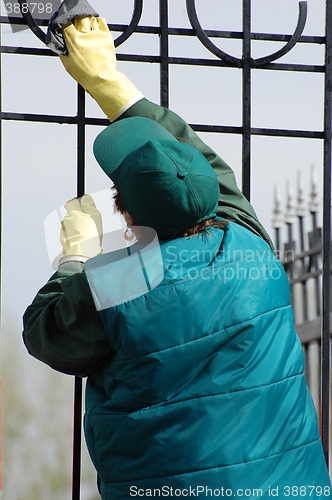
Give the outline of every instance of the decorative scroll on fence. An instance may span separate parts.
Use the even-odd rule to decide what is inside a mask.
[[[193,129],[199,132],[238,134],[242,135],[242,188],[245,195],[250,198],[251,168],[251,135],[312,139],[322,140],[324,144],[324,189],[323,228],[320,233],[313,211],[312,216],[313,223],[310,247],[305,251],[304,240],[300,239],[300,248],[298,252],[294,243],[295,219],[301,227],[304,221],[300,201],[298,213],[294,212],[291,196],[286,223],[289,234],[287,251],[300,254],[296,261],[284,262],[291,280],[295,280],[299,268],[304,276],[307,271],[319,273],[314,278],[318,298],[316,312],[321,318],[321,351],[322,438],[325,456],[328,462],[329,432],[329,415],[330,325],[330,248],[331,234],[330,230],[331,182],[331,107],[332,69],[332,30],[327,28],[325,36],[304,36],[303,32],[307,16],[307,3],[303,1],[299,2],[299,16],[293,34],[281,34],[253,33],[251,29],[251,0],[242,0],[242,31],[204,30],[198,18],[194,0],[186,0],[187,15],[193,29],[169,27],[169,15],[168,0],[159,0],[159,26],[146,26],[140,25],[141,16],[144,9],[144,0],[135,0],[131,22],[126,25],[108,24],[112,31],[121,33],[114,44],[118,47],[133,34],[151,34],[159,37],[159,55],[133,54],[122,54],[118,50],[118,59],[125,61],[146,62],[158,64],[160,68],[160,103],[168,108],[169,100],[169,65],[187,65],[207,67],[235,67],[242,71],[242,126],[234,126],[199,124],[192,124]],[[295,130],[252,127],[251,112],[251,74],[255,70],[321,73],[325,78],[324,130]],[[9,111],[1,111],[1,120],[19,120],[48,123],[66,123],[77,127],[77,193],[79,197],[84,193],[85,177],[85,125],[108,125],[108,121],[104,119],[86,117],[85,110],[84,91],[78,86],[77,116],[67,116],[13,113]],[[325,64],[294,64],[277,61],[292,49],[298,43],[325,45]],[[197,37],[207,50],[207,58],[172,57],[169,54],[169,38],[178,37]],[[35,20],[30,11],[22,6],[30,3],[25,0],[18,0],[24,18],[1,16],[0,23],[28,26],[41,41],[45,41],[45,32],[40,28],[48,25],[48,19]],[[263,42],[283,42],[284,46],[275,52],[253,60],[251,53],[251,40]],[[1,46],[1,52],[14,55],[21,54],[52,57],[56,54],[45,48]],[[217,47],[211,39],[242,39],[242,58],[237,58]],[[76,379],[75,390],[75,401],[77,401],[77,421],[80,426],[80,408],[81,388],[80,381]],[[326,27],[332,26],[332,0],[326,0]],[[74,484],[73,498],[79,498],[79,469]],[[323,257],[312,251],[315,244],[320,245]],[[302,285],[303,304],[306,304],[307,287]],[[276,224],[280,224],[280,210],[279,206],[276,215]],[[317,292],[322,281],[322,295]],[[293,282],[293,297],[297,282]],[[81,439],[79,432],[75,444]],[[317,271],[323,261],[322,271]],[[304,319],[307,308],[303,307]],[[320,313],[320,301],[323,307]],[[300,234],[305,234],[304,228]]]

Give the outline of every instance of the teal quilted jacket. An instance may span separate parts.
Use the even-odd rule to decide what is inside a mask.
[[[229,220],[226,230],[212,229],[209,235],[163,242],[164,279],[157,288],[135,299],[98,313],[81,263],[64,263],[38,293],[24,315],[24,341],[30,353],[53,368],[65,373],[87,377],[85,431],[88,447],[99,476],[99,487],[103,500],[161,497],[245,497],[330,498],[331,494],[328,472],[324,462],[315,410],[304,380],[302,348],[294,330],[288,282],[281,265],[270,250],[271,242],[250,204],[236,186],[234,174],[227,164],[206,145],[178,115],[144,99],[127,110],[123,117],[142,116],[156,120],[176,136],[200,149],[216,171],[220,185],[219,216]]]
[[[101,312],[109,341],[115,352],[114,357],[87,380],[85,430],[87,443],[99,476],[99,486],[103,500],[127,499],[133,497],[169,496],[192,497],[226,496],[267,497],[273,496],[290,497],[297,491],[302,498],[330,497],[330,485],[322,451],[315,409],[306,385],[303,370],[304,364],[302,348],[294,329],[289,284],[281,265],[263,239],[235,223],[229,223],[225,230],[215,228],[207,235],[179,239],[163,243],[164,280],[155,289],[135,299]]]

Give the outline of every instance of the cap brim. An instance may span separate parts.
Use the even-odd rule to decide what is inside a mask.
[[[159,139],[172,140],[176,141],[176,138],[162,126],[156,122],[147,118],[139,117],[132,117],[117,121],[105,129],[96,137],[93,147],[94,156],[101,167],[114,182],[117,178],[116,171],[119,166],[127,156],[140,148],[149,141]]]

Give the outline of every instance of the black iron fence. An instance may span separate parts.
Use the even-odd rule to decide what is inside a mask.
[[[285,262],[291,280],[304,280],[303,275],[309,272],[313,278],[317,297],[316,313],[321,325],[317,331],[321,352],[321,378],[320,389],[322,438],[325,456],[328,463],[329,437],[329,383],[330,361],[330,263],[331,222],[330,218],[331,196],[331,101],[332,79],[332,29],[326,29],[325,36],[304,36],[303,32],[308,14],[306,1],[300,1],[297,25],[293,34],[275,34],[252,32],[251,13],[251,0],[242,0],[242,31],[204,30],[198,17],[194,0],[186,0],[187,14],[192,28],[170,27],[168,0],[159,0],[159,24],[155,26],[140,25],[140,20],[144,8],[143,0],[135,0],[131,22],[127,25],[109,24],[110,30],[121,33],[114,43],[118,48],[118,60],[123,61],[149,62],[160,66],[160,103],[167,107],[169,103],[169,74],[171,65],[218,67],[222,73],[224,67],[237,67],[242,73],[242,126],[213,125],[198,123],[191,124],[195,131],[234,134],[242,135],[242,190],[249,199],[251,187],[251,148],[252,136],[262,136],[311,139],[320,139],[324,145],[323,227],[321,232],[315,222],[314,213],[310,248],[306,249],[301,238],[304,233],[300,233],[300,251],[295,250],[293,244],[293,222],[288,222],[289,234],[288,250],[298,252],[295,261]],[[325,88],[324,125],[322,130],[299,130],[252,127],[251,108],[252,73],[257,70],[317,73],[324,75]],[[1,111],[1,120],[70,124],[77,128],[77,196],[84,194],[85,179],[85,126],[90,125],[108,125],[108,120],[86,117],[84,91],[78,86],[77,93],[77,114],[73,116],[13,113],[6,109]],[[298,64],[278,61],[299,43],[325,46],[325,64]],[[169,54],[169,37],[197,37],[207,50],[207,58],[173,57]],[[131,54],[121,54],[121,44],[133,34],[148,34],[159,36],[159,55]],[[35,19],[25,7],[22,17],[0,16],[1,25],[9,24],[17,26],[28,25],[38,38],[43,41],[48,20]],[[1,45],[1,53],[11,54],[14,59],[16,54],[51,57],[56,55],[46,48],[10,46]],[[252,41],[283,42],[282,48],[263,57],[252,58]],[[218,39],[242,40],[242,57],[235,57],[222,50],[213,42]],[[79,424],[81,416],[81,382],[77,378],[75,386],[76,413]],[[326,0],[326,27],[332,26],[332,0]],[[79,498],[79,472],[77,468],[73,498]],[[80,447],[80,424],[76,427],[75,446]],[[308,323],[304,307],[301,323]],[[308,290],[304,286],[302,292],[305,303]],[[301,268],[302,278],[296,277],[295,270]],[[302,214],[297,214],[301,227]],[[317,244],[319,248],[314,252],[312,246]],[[281,246],[277,234],[277,247]],[[20,5],[26,2],[19,0]]]

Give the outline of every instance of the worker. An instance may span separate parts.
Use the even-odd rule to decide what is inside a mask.
[[[273,246],[252,207],[236,186],[234,174],[228,165],[206,145],[178,115],[147,100],[124,75],[117,71],[113,40],[105,21],[98,17],[76,18],[63,31],[69,54],[60,58],[68,73],[92,95],[112,123],[97,136],[94,145],[94,157],[115,186],[115,202],[133,232],[140,227],[152,228],[158,236],[162,261],[162,276],[157,285],[132,297],[124,290],[121,300],[106,307],[97,308],[99,283],[104,294],[122,286],[103,253],[101,216],[89,195],[69,201],[60,236],[64,252],[58,270],[38,293],[24,315],[24,342],[32,355],[60,372],[87,378],[84,425],[87,446],[98,475],[98,487],[102,499],[150,498],[154,496],[201,497],[222,496],[331,498],[331,486],[322,448],[315,409],[305,381],[303,350],[294,329],[289,284],[282,266],[273,253]],[[105,262],[102,279],[86,272],[95,259]],[[136,280],[123,265],[123,282]]]

